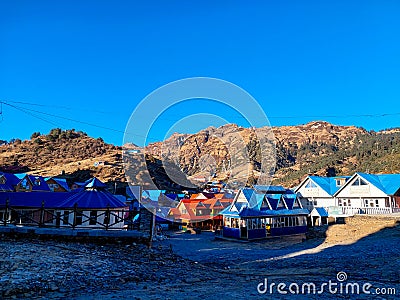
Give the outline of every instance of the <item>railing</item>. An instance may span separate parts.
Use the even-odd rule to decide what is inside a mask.
[[[115,210],[108,207],[103,210],[80,209],[76,204],[72,209],[51,209],[45,208],[45,204],[43,201],[40,208],[27,208],[13,207],[9,205],[9,201],[6,201],[5,207],[0,210],[0,225],[6,226],[9,224],[24,226],[51,227],[56,228],[104,229],[107,230],[123,229],[130,230],[139,229],[138,215],[139,211],[128,209],[130,210],[123,209]]]
[[[330,207],[324,208],[327,210],[329,214],[346,215],[364,214],[369,215],[392,214],[390,213],[400,212],[400,208],[380,207],[362,207],[364,208],[350,207],[337,206],[335,207]]]

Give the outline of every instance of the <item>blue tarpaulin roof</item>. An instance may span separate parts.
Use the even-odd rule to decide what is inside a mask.
[[[19,183],[20,179],[14,175],[13,174],[0,172],[0,178],[4,176],[5,182],[6,183],[2,184],[0,182],[0,191],[13,191],[15,186]]]
[[[32,191],[50,191],[50,189],[42,176],[27,175],[25,178],[28,178],[32,185]],[[20,180],[23,181],[24,179]]]
[[[85,186],[85,188],[98,188],[103,189],[101,188],[106,188],[107,186],[106,184],[102,182],[98,179],[94,177],[90,180],[89,180]]]
[[[63,202],[56,207],[63,208],[72,208],[76,203],[78,208],[100,209],[109,207],[110,208],[119,208],[128,207],[125,203],[114,197],[114,195],[107,191],[103,190],[86,190],[76,193],[71,193],[71,196]]]
[[[72,193],[40,192],[2,192],[0,195],[0,207],[5,207],[7,199],[9,200],[9,206],[13,207],[24,208],[40,208],[42,205],[42,201],[44,201],[44,208],[56,208],[61,203],[65,201]]]

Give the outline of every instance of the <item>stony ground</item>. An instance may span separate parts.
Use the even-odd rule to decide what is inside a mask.
[[[385,218],[357,217],[350,220],[344,225],[334,225],[311,234],[312,238],[305,241],[297,238],[274,239],[260,242],[242,243],[215,240],[212,233],[206,232],[196,235],[171,233],[170,238],[155,243],[150,251],[145,245],[102,245],[30,240],[14,240],[3,237],[0,241],[0,298],[53,299],[182,299],[244,299],[286,299],[290,296],[296,299],[350,299],[396,299],[395,295],[376,295],[376,288],[395,288],[398,297],[400,290],[400,233],[399,218]],[[340,283],[336,277],[339,272],[345,272],[347,277],[342,283],[372,284],[370,290],[374,295],[352,295],[338,291],[334,294],[325,289],[322,295],[282,295],[275,289],[279,283],[292,284],[313,283],[318,287],[330,280],[335,283]],[[275,283],[272,293],[259,294],[256,287],[266,280],[268,284]],[[260,286],[262,292],[264,284]]]

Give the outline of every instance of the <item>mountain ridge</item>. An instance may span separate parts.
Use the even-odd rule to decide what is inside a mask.
[[[0,169],[4,171],[34,173],[40,175],[53,176],[61,174],[77,174],[82,173],[94,175],[105,181],[126,181],[123,159],[125,149],[133,149],[145,157],[146,167],[151,170],[151,177],[159,188],[170,188],[174,187],[163,167],[163,162],[168,161],[169,169],[172,161],[176,164],[172,166],[175,173],[179,173],[178,166],[190,179],[209,178],[225,179],[233,175],[247,177],[247,185],[255,182],[264,164],[261,160],[266,157],[268,162],[273,161],[274,174],[273,183],[290,187],[296,185],[306,174],[330,175],[350,175],[355,171],[366,171],[378,173],[393,173],[400,172],[400,128],[391,128],[376,132],[368,131],[361,127],[336,125],[323,121],[313,121],[306,124],[291,126],[252,128],[244,128],[232,123],[219,127],[208,127],[195,134],[185,134],[175,133],[163,142],[152,143],[143,148],[133,145],[129,147],[107,144],[100,138],[95,139],[82,132],[71,130],[52,129],[49,134],[33,133],[30,140],[23,141],[16,139],[10,142],[0,144]],[[132,179],[136,184],[144,184],[144,178],[139,174]]]

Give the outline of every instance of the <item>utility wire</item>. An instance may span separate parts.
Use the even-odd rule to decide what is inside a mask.
[[[83,121],[77,120],[70,118],[53,114],[47,113],[40,111],[32,109],[24,108],[13,105],[5,102],[0,102],[15,109],[23,112],[41,120],[56,126],[61,127],[65,127],[41,117],[33,113],[35,113],[40,114],[57,118],[63,119],[69,121],[78,123],[102,129],[109,130],[115,132],[131,135],[138,137],[142,137],[148,139],[146,140],[150,140],[159,141],[159,139],[150,137],[151,136],[145,136],[132,133],[112,128],[99,125]]]
[[[54,105],[39,104],[37,103],[27,102],[19,101],[5,100],[1,101],[0,99],[1,102],[6,103],[20,104],[24,105],[42,107],[55,108],[59,109],[70,110],[74,110],[77,109],[73,107]],[[94,109],[90,109],[80,108],[81,111],[85,111],[103,114],[108,114],[111,112],[109,111],[103,111]]]
[[[144,138],[147,140],[159,141],[161,139],[148,136],[145,136],[124,131],[109,127],[70,118],[58,115],[19,106],[11,104],[10,103],[35,106],[42,107],[59,108],[72,110],[77,108],[66,107],[68,106],[47,105],[27,102],[17,101],[5,101],[0,100],[0,115],[3,119],[2,108],[2,104],[6,105],[47,123],[60,127],[64,127],[46,118],[40,116],[36,114],[38,114],[61,119],[86,125],[94,127],[111,131]],[[310,118],[321,119],[328,118],[371,117],[385,117],[389,116],[400,115],[400,111],[395,113],[371,114],[336,115],[332,115],[318,116],[314,115],[304,116],[273,116],[267,117],[270,119],[283,119],[306,118]],[[160,116],[156,119],[160,119],[173,121],[177,121],[181,118],[187,117],[187,115],[174,119],[171,119]],[[109,114],[111,112],[107,112],[91,110],[89,111],[94,112]],[[230,116],[232,118],[247,119],[243,116],[236,116]]]
[[[60,125],[56,123],[48,120],[39,116],[36,115],[28,111],[28,109],[23,108],[19,107],[3,102],[1,103],[5,103],[4,104],[11,107],[24,113],[32,116],[52,125],[61,127],[63,126],[58,126]]]
[[[391,116],[400,115],[400,112],[396,112],[394,113],[360,114],[338,115],[307,115],[285,116],[266,116],[270,119],[285,119],[306,118],[339,118],[362,117],[384,117]],[[0,100],[3,104],[10,103],[21,104],[26,105],[42,107],[56,108],[70,110],[76,110],[76,107],[61,106],[55,105],[48,105],[29,102],[18,101],[4,100]],[[162,116],[160,116],[156,119],[160,119],[172,121],[176,121],[185,117],[187,117],[187,115],[178,116],[174,114],[175,119],[165,118]],[[80,108],[81,111],[88,111],[96,113],[107,114],[111,111],[105,111],[89,109]],[[233,119],[246,119],[245,116],[234,115],[228,116],[230,115],[226,116]]]

